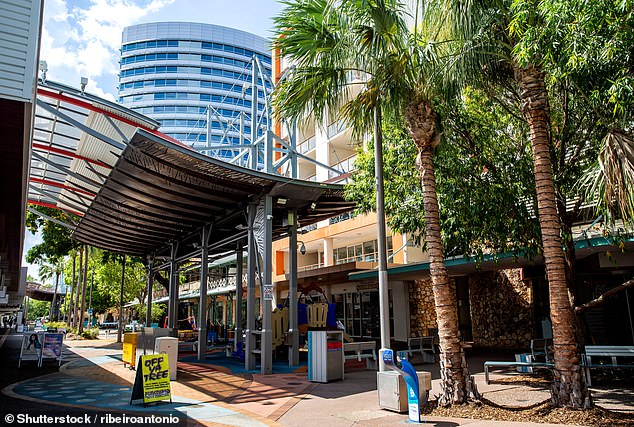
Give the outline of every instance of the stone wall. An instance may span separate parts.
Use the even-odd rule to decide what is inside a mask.
[[[521,271],[520,269],[474,274],[469,277],[469,283],[473,339],[475,344],[483,347],[513,349],[521,348],[525,349],[529,347],[532,334],[533,323],[532,308],[532,293],[530,285],[523,282],[520,277]]]
[[[532,310],[532,294],[530,285],[521,281],[520,274],[521,269],[471,274],[468,279],[473,341],[476,346],[481,347],[511,349],[521,348],[525,349],[529,346],[533,327]],[[431,279],[415,280],[409,287],[410,321],[410,336],[425,336],[430,334],[429,329],[437,328]]]
[[[429,328],[436,329],[437,327],[435,308],[431,279],[424,279],[412,282],[409,287],[410,324],[410,336],[413,337],[430,335]]]

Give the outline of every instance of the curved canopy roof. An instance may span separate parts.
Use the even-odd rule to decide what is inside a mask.
[[[274,197],[273,222],[273,239],[287,234],[287,209],[297,209],[300,227],[352,210],[354,203],[344,201],[342,186],[289,179],[244,168],[202,155],[157,131],[158,123],[123,107],[60,85],[48,83],[39,85],[29,188],[29,202],[56,208],[77,214],[81,219],[74,225],[73,238],[93,246],[132,255],[162,254],[172,242],[199,243],[198,231],[205,223],[211,226],[210,250],[215,253],[236,249],[236,241],[246,238],[247,233],[246,207],[266,195]]]

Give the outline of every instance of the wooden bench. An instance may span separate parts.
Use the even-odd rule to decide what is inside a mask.
[[[507,361],[487,361],[484,363],[485,377],[486,384],[490,384],[489,373],[490,370],[502,370],[502,368],[513,368],[522,367],[533,368],[554,369],[554,363],[538,362],[529,362]]]
[[[582,357],[586,377],[587,385],[590,386],[591,382],[590,369],[596,369],[600,368],[604,369],[621,368],[634,368],[634,363],[623,363],[618,361],[618,358],[634,358],[634,351],[634,346],[585,346],[585,353]],[[598,358],[602,358],[602,361],[605,362],[608,358],[608,363],[593,363],[592,360],[593,357]],[[634,359],[630,361],[634,362]]]
[[[406,352],[411,355],[414,353],[421,353],[424,363],[435,363],[436,353],[435,341],[435,337],[431,336],[424,337],[420,337],[408,338],[408,349]]]
[[[344,359],[356,359],[359,361],[366,359],[366,369],[376,369],[377,356],[376,353],[376,342],[372,341],[366,342],[356,342],[344,343]]]

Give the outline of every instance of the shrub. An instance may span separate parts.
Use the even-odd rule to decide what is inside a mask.
[[[88,328],[82,331],[81,336],[82,338],[89,339],[97,339],[97,338],[99,334],[99,330],[96,326],[92,328]]]

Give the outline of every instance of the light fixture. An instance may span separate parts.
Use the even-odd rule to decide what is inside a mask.
[[[317,205],[315,202],[312,202],[310,206],[311,210],[315,210],[315,209]]]
[[[282,206],[286,205],[288,200],[285,198],[278,198],[277,200],[277,204],[282,205]]]
[[[301,245],[299,249],[301,255],[305,255],[306,253],[306,249],[305,245],[303,241],[299,241],[297,242],[302,244]]]
[[[42,81],[46,81],[46,74],[48,70],[47,63],[45,60],[41,60],[39,63],[39,70],[42,74],[41,77]]]

